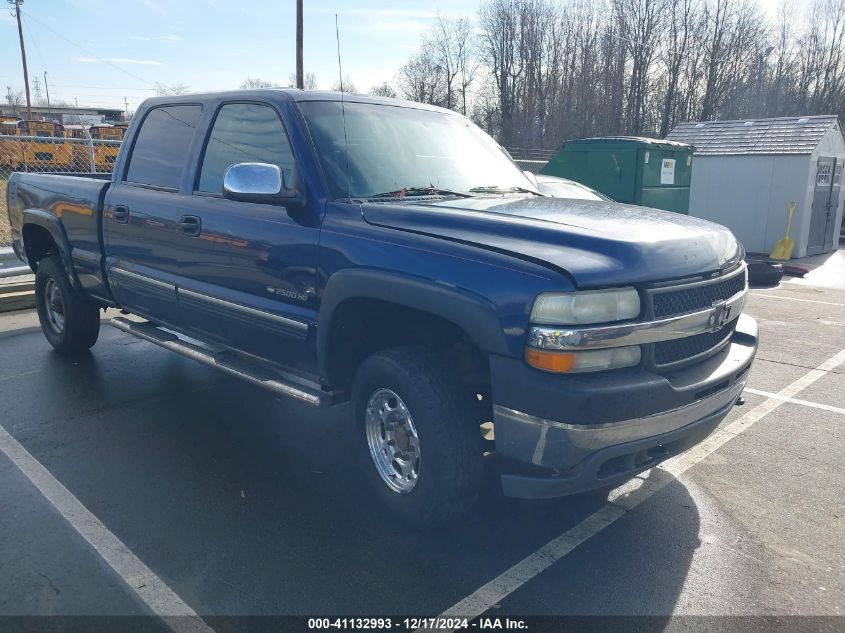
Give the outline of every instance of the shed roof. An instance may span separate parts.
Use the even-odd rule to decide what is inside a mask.
[[[678,124],[668,135],[667,139],[687,143],[695,146],[697,155],[752,155],[811,154],[821,141],[827,131],[833,127],[840,130],[837,115],[819,115],[815,116],[725,121],[687,122]]]

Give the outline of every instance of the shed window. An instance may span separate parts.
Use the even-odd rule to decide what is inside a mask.
[[[832,167],[832,163],[819,163],[817,170],[817,186],[829,186],[831,183]]]

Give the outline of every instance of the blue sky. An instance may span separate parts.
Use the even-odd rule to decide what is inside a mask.
[[[193,91],[233,89],[249,76],[285,83],[295,68],[295,0],[26,0],[23,7],[30,78],[42,77],[47,70],[51,99],[122,108],[126,97],[132,110],[145,98],[154,94],[152,87],[156,82],[186,84]],[[476,16],[480,0],[346,0],[305,0],[305,71],[315,73],[320,87],[328,88],[338,78],[333,14],[339,14],[344,73],[350,75],[358,90],[365,91],[379,82],[390,81],[410,54],[417,48],[421,34],[431,25],[438,12],[447,17]],[[9,85],[14,92],[23,88],[16,24],[3,2],[0,11],[0,87],[4,95]],[[762,0],[762,4],[772,13],[780,0]]]
[[[51,99],[63,99],[72,103],[123,107],[124,96],[132,109],[149,95],[155,82],[187,84],[192,91],[234,89],[249,76],[285,83],[295,68],[295,1],[287,0],[25,0],[23,10],[30,79],[40,75],[43,95],[43,71],[47,70]],[[439,11],[446,16],[476,15],[479,0],[451,0],[444,2],[365,0],[359,2],[319,0],[305,0],[305,70],[316,74],[320,87],[328,88],[338,77],[333,14],[339,15],[344,73],[350,76],[359,91],[391,78],[418,45],[420,36],[430,25]],[[23,88],[16,24],[3,2],[0,11],[0,87],[4,96],[9,85],[14,92]]]

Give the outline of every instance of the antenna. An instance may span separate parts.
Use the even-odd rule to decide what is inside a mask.
[[[341,103],[344,134],[345,162],[347,185],[347,202],[351,202],[351,184],[349,168],[347,130],[345,112],[343,77],[341,58],[338,20],[338,16],[336,12],[335,17],[337,50],[339,73],[339,82],[341,93]]]

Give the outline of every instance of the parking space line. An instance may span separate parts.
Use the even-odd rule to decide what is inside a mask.
[[[779,394],[764,391],[751,388],[747,388],[743,391],[750,393],[791,403],[827,411],[840,414],[845,414],[845,408],[842,408],[815,402],[783,396]]]
[[[0,449],[74,529],[120,577],[129,588],[175,633],[215,633],[212,629],[163,581],[150,569],[37,460],[0,425]]]
[[[845,307],[845,303],[840,303],[817,300],[813,300],[800,298],[758,293],[749,293],[750,296],[763,298],[780,299],[790,301],[819,304],[843,307]]]
[[[776,394],[780,398],[769,398],[726,426],[718,429],[700,444],[658,466],[656,476],[635,479],[611,493],[609,503],[446,610],[440,617],[478,617],[586,541],[644,502],[691,467],[701,461],[783,404],[845,361],[845,348],[831,358],[802,376]]]

